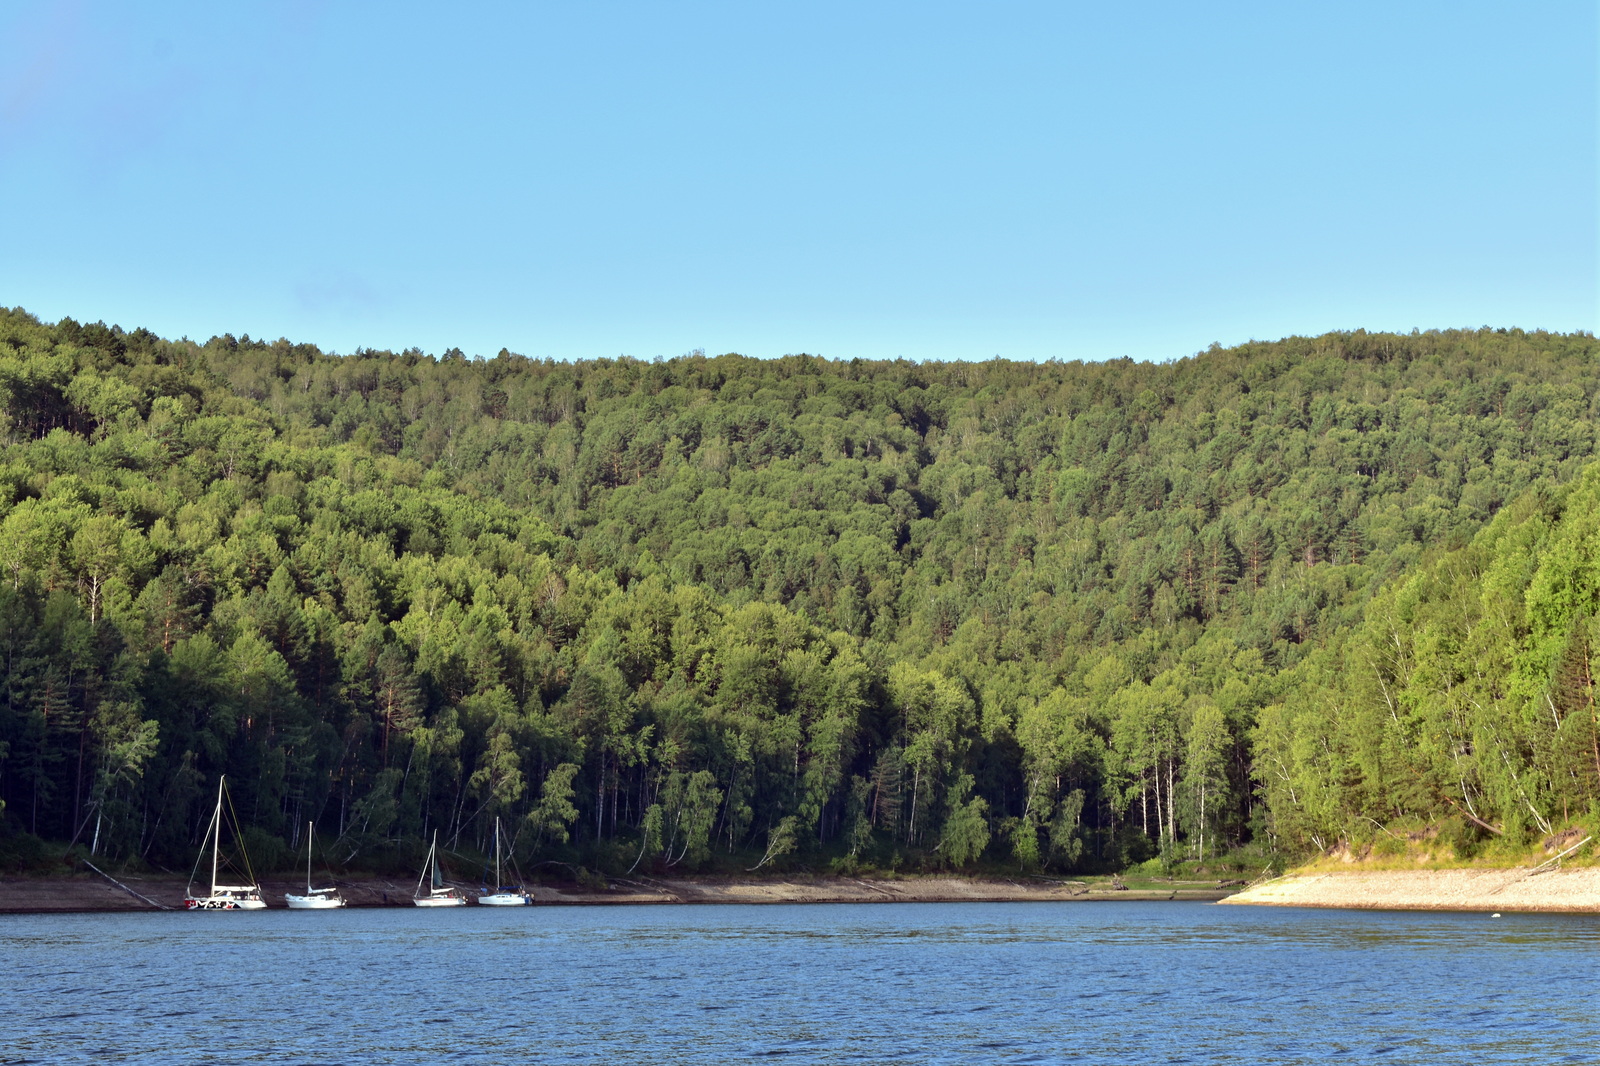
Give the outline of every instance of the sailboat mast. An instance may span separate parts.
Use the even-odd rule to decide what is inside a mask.
[[[499,891],[499,886],[504,883],[501,873],[501,863],[500,820],[497,815],[495,826],[495,839],[496,891]]]
[[[225,775],[219,777],[219,787],[216,812],[214,819],[215,829],[213,852],[213,867],[211,881],[211,895],[215,897],[220,850],[220,837],[223,791],[225,780]]]
[[[430,871],[433,867],[435,852],[437,841],[437,830],[436,828],[430,849],[422,871],[419,877],[418,885],[414,895],[420,897],[423,883],[429,876]]]
[[[308,847],[307,870],[307,895],[311,895],[312,834],[314,831],[314,821],[308,821]]]

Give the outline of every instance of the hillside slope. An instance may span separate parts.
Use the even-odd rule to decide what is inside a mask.
[[[1262,708],[1282,706],[1285,673],[1360,617],[1385,580],[1412,572],[1429,550],[1462,543],[1529,485],[1566,483],[1594,455],[1594,338],[1499,332],[1344,334],[1211,351],[1173,364],[917,364],[706,358],[573,364],[366,352],[338,358],[305,346],[217,337],[205,344],[0,313],[0,392],[7,440],[0,475],[1,794],[7,831],[86,841],[117,859],[186,864],[214,776],[229,772],[260,863],[281,863],[310,818],[347,862],[400,863],[435,825],[460,849],[480,844],[497,814],[517,828],[522,857],[683,870],[732,852],[782,863],[1117,865],[1167,849],[1206,856],[1270,827],[1257,796],[1250,739]]]

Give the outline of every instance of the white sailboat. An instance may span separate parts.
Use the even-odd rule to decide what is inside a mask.
[[[522,885],[505,885],[502,879],[501,866],[501,844],[500,821],[497,816],[495,823],[495,883],[497,887],[494,892],[480,895],[477,901],[479,905],[494,906],[524,906],[533,904],[533,898]]]
[[[465,905],[468,901],[455,887],[446,885],[440,873],[437,860],[437,830],[435,830],[432,844],[415,892],[413,902],[418,907],[452,907]],[[424,881],[429,881],[430,885],[424,893]]]
[[[284,894],[289,909],[334,909],[346,906],[346,902],[336,887],[313,888],[311,880],[312,852],[312,845],[314,834],[314,822],[308,822],[307,853],[307,878],[305,895]]]
[[[218,879],[221,868],[221,834],[226,794],[225,778],[220,778],[217,802],[212,821],[206,833],[213,853],[209,893],[198,896],[194,890],[194,879],[204,855],[204,845],[185,891],[184,906],[185,910],[257,910],[266,908],[259,886],[250,868],[238,827],[236,818],[232,818],[234,842],[237,846],[248,884],[232,885],[220,883]]]

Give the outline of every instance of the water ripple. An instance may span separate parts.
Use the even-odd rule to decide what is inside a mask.
[[[302,914],[1,916],[0,1064],[213,1062],[332,1063],[497,1062],[706,1064],[755,1059],[840,1063],[1315,1063],[1353,1059],[1448,1064],[1581,1062],[1600,1040],[1600,1025],[1583,1006],[1600,953],[1600,920],[1591,917],[1327,912],[1130,903],[613,908],[438,912],[399,909]]]

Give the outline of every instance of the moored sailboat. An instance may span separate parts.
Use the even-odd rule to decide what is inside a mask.
[[[440,872],[437,859],[437,830],[435,830],[433,840],[413,898],[414,905],[421,907],[449,907],[466,905],[467,900],[455,887],[446,885]],[[423,885],[425,881],[430,883],[425,893]]]
[[[308,822],[307,851],[307,878],[305,895],[285,894],[286,903],[290,909],[334,909],[346,906],[346,902],[337,888],[332,886],[313,888],[311,879],[312,849],[314,834],[314,822]]]
[[[194,890],[194,879],[205,853],[204,845],[185,891],[184,906],[185,910],[257,910],[266,908],[259,886],[249,864],[236,818],[231,818],[234,842],[238,849],[247,883],[240,885],[222,884],[218,879],[223,869],[221,843],[222,823],[225,816],[224,801],[226,797],[225,776],[219,779],[218,797],[212,820],[206,834],[212,849],[212,864],[209,893],[198,896]],[[227,809],[231,814],[231,801]]]
[[[521,884],[506,885],[502,878],[500,821],[497,816],[495,823],[495,892],[481,894],[476,902],[481,905],[492,906],[524,906],[533,904],[532,897]]]

